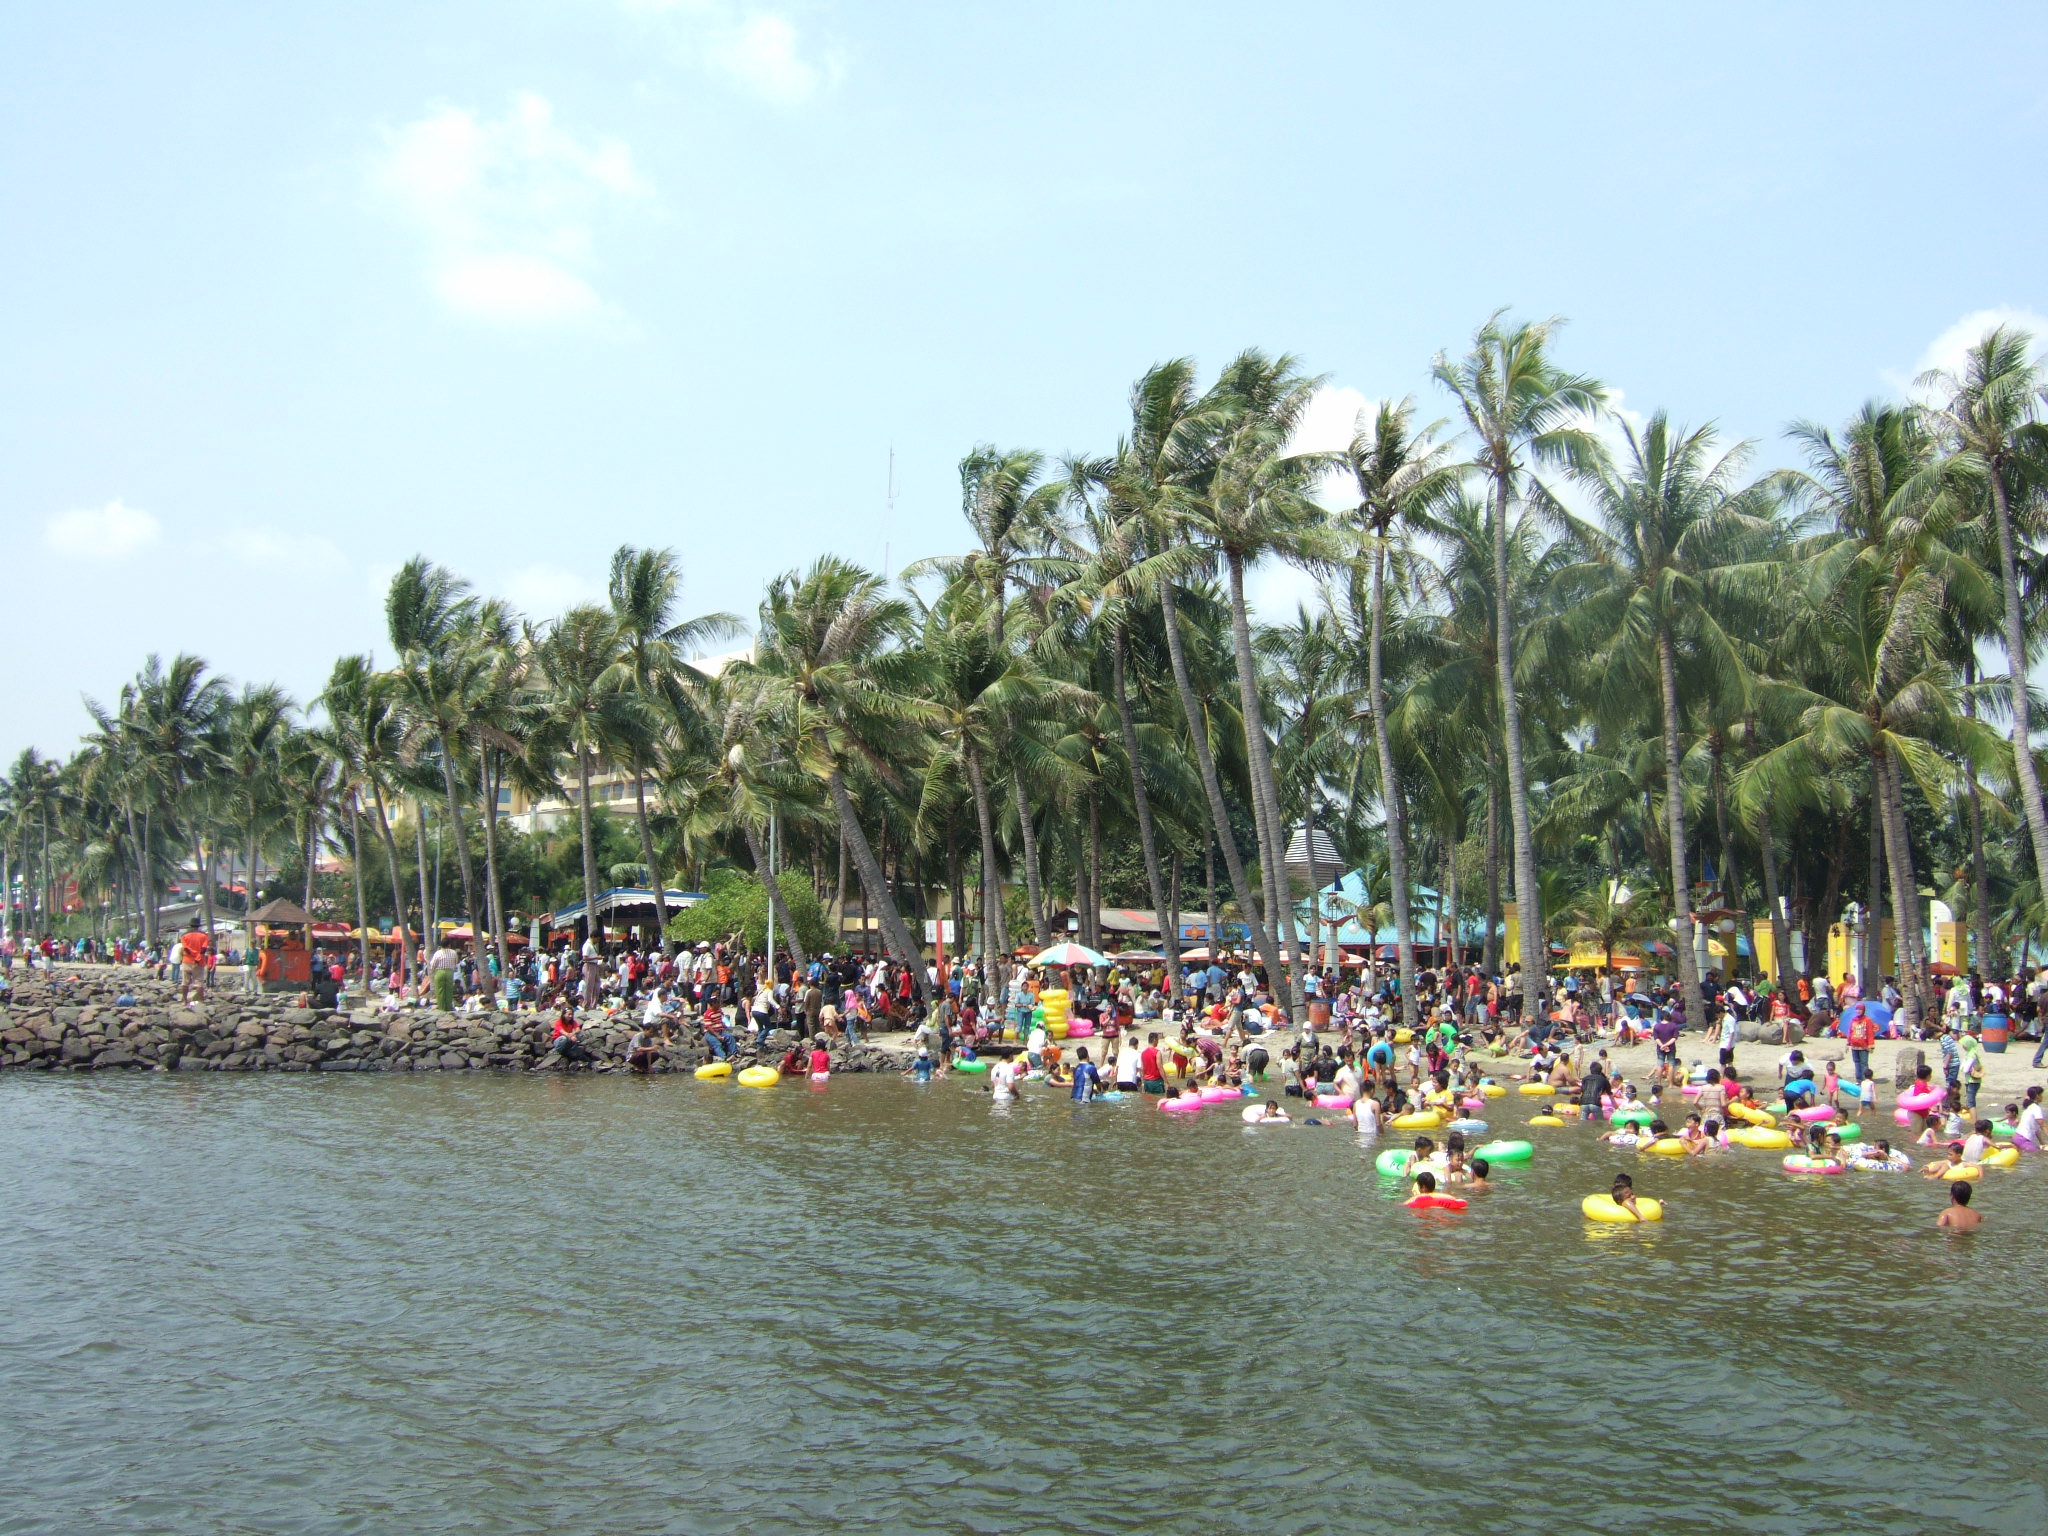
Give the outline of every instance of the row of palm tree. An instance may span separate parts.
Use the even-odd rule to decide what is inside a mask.
[[[1299,1007],[1321,911],[1301,898],[1339,872],[1317,861],[1322,836],[1368,883],[1362,910],[1391,927],[1405,1008],[1413,1015],[1425,908],[1433,959],[1518,971],[1525,1007],[1538,1008],[1552,941],[1668,948],[1689,1011],[1703,1012],[1695,933],[1767,918],[1779,972],[1800,929],[1816,971],[1822,934],[1851,898],[1894,920],[1901,985],[1923,1000],[1927,900],[1965,912],[1980,959],[2005,959],[2038,928],[2048,837],[2025,666],[2039,637],[2039,536],[2048,478],[2041,375],[2023,333],[1991,331],[1954,374],[1921,379],[1913,401],[1873,403],[1842,427],[1792,426],[1800,467],[1748,477],[1751,447],[1665,417],[1623,418],[1601,383],[1558,362],[1558,324],[1495,317],[1431,370],[1447,410],[1432,422],[1414,400],[1378,402],[1339,452],[1302,449],[1302,421],[1323,383],[1288,357],[1247,350],[1204,385],[1190,359],[1159,364],[1132,387],[1128,430],[1108,453],[1064,457],[978,445],[959,466],[967,548],[889,578],[830,555],[768,584],[746,653],[720,667],[692,661],[742,632],[733,616],[680,619],[681,565],[668,550],[620,549],[607,598],[537,624],[422,558],[401,569],[388,593],[389,666],[348,656],[303,712],[274,687],[230,688],[189,655],[147,664],[65,765],[25,753],[5,780],[0,836],[31,911],[47,918],[63,874],[145,916],[176,869],[234,862],[249,876],[287,847],[310,869],[323,848],[353,867],[360,924],[364,836],[374,836],[400,913],[398,828],[423,841],[426,803],[454,837],[464,915],[504,945],[497,809],[507,792],[567,796],[577,814],[586,913],[600,886],[592,829],[595,781],[625,775],[643,868],[666,925],[666,879],[728,863],[767,876],[772,840],[840,912],[906,960],[923,950],[910,921],[943,910],[972,919],[983,966],[1053,937],[1060,908],[1098,945],[1105,907],[1152,907],[1174,984],[1182,918],[1239,925],[1286,1007]],[[1287,621],[1255,623],[1246,581],[1268,561],[1312,572],[1319,595]]]

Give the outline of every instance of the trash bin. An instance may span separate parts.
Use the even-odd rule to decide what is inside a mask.
[[[1988,1014],[1983,1019],[1980,1034],[1981,1043],[1985,1052],[1993,1054],[2003,1054],[2007,1048],[2010,1032],[2008,1015]]]

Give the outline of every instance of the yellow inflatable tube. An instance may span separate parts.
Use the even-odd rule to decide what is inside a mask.
[[[1534,1126],[1563,1127],[1567,1122],[1562,1118],[1554,1115],[1542,1114],[1531,1117],[1528,1124]]]
[[[732,1073],[731,1063],[724,1061],[715,1061],[699,1066],[695,1071],[695,1077],[699,1079],[713,1079],[729,1077]]]
[[[1597,1222],[1631,1224],[1641,1221],[1662,1221],[1662,1209],[1660,1201],[1647,1197],[1638,1197],[1635,1204],[1640,1215],[1631,1215],[1627,1209],[1619,1205],[1608,1194],[1592,1194],[1582,1200],[1582,1212],[1586,1218]]]
[[[1940,1176],[1945,1181],[1975,1181],[1981,1179],[1982,1167],[1978,1165],[1964,1164],[1950,1169]]]
[[[1727,1105],[1728,1118],[1742,1120],[1760,1128],[1771,1128],[1776,1126],[1776,1118],[1769,1113],[1741,1103]]]
[[[1985,1167],[2011,1167],[2018,1163],[2020,1154],[2017,1148],[2008,1145],[1991,1150],[1981,1159]]]
[[[736,1078],[741,1085],[757,1088],[766,1088],[777,1086],[782,1076],[777,1068],[765,1066],[755,1066],[740,1071]]]
[[[1392,1127],[1398,1129],[1435,1129],[1443,1123],[1443,1117],[1433,1110],[1396,1116],[1389,1122]]]
[[[1530,1082],[1521,1084],[1518,1091],[1522,1096],[1535,1097],[1553,1097],[1557,1091],[1554,1086],[1546,1082]]]
[[[1789,1134],[1780,1130],[1752,1126],[1727,1132],[1730,1143],[1758,1150],[1785,1150],[1793,1144]]]
[[[1641,1148],[1642,1152],[1654,1155],[1683,1157],[1686,1152],[1684,1142],[1673,1136],[1663,1136]]]
[[[1486,1099],[1504,1097],[1507,1091],[1505,1087],[1495,1083],[1488,1082],[1482,1085],[1481,1092]]]

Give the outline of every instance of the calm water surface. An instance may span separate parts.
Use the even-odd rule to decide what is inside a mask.
[[[1348,1132],[1243,1128],[1229,1108],[1190,1118],[1048,1098],[997,1112],[977,1085],[841,1079],[824,1092],[610,1078],[9,1078],[0,1094],[0,1532],[1544,1531],[2048,1531],[2039,1339],[2048,1230],[2048,1161],[1985,1179],[1974,1239],[1932,1229],[1944,1192],[1914,1177],[1787,1178],[1763,1152],[1680,1166],[1597,1149],[1582,1129],[1539,1132],[1539,1156],[1457,1218],[1406,1212]],[[1624,1166],[1671,1207],[1661,1227],[1589,1227],[1576,1207]],[[1530,1113],[1514,1098],[1489,1106],[1497,1135]]]

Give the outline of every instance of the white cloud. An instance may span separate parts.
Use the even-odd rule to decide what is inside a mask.
[[[312,567],[333,568],[344,561],[340,549],[330,540],[318,534],[240,524],[224,532],[219,543],[220,550],[230,558],[249,566],[293,567],[310,573]]]
[[[1887,370],[1884,375],[1886,382],[1902,392],[1917,397],[1925,393],[1914,388],[1914,379],[1930,370],[1953,371],[1961,367],[1968,351],[1992,329],[2004,325],[2029,332],[2035,339],[2034,352],[2038,355],[2048,341],[2048,317],[2026,308],[1994,307],[1969,312],[1943,331],[1928,344],[1910,371],[1902,374]]]
[[[609,309],[576,268],[589,264],[594,242],[589,219],[603,207],[644,196],[650,189],[635,168],[629,147],[615,139],[584,140],[557,125],[551,103],[536,94],[522,93],[504,118],[492,120],[447,104],[385,135],[384,151],[373,166],[372,186],[416,225],[426,239],[432,289],[451,310],[470,318],[502,324],[544,325],[597,317]]]
[[[799,104],[814,94],[821,80],[821,69],[800,57],[798,29],[786,18],[770,13],[755,13],[715,33],[708,50],[712,60],[740,84],[767,101],[786,106]]]
[[[579,574],[560,567],[535,564],[513,574],[501,584],[506,598],[528,616],[538,620],[551,619],[574,604],[596,600],[600,595],[599,587]]]
[[[793,107],[808,101],[839,68],[835,60],[819,63],[804,56],[804,39],[797,25],[784,13],[718,0],[620,0],[627,11],[678,16],[688,29],[681,45],[685,53],[744,90],[776,106]]]
[[[129,507],[117,497],[102,507],[70,510],[53,515],[45,524],[43,540],[45,547],[59,554],[76,558],[108,561],[128,558],[160,543],[163,531],[158,518],[144,510]]]

